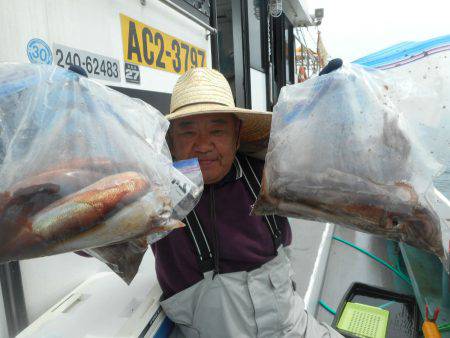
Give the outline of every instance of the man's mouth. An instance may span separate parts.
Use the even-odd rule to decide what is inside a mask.
[[[215,159],[200,159],[199,162],[201,167],[205,168],[206,166],[206,168],[214,164],[217,160]]]

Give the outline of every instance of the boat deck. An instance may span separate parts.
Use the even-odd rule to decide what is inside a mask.
[[[322,300],[332,308],[336,309],[348,288],[355,282],[360,282],[406,294],[413,294],[412,288],[388,269],[366,255],[345,244],[332,239],[332,235],[338,236],[372,253],[394,266],[398,263],[391,260],[398,255],[398,252],[392,252],[398,248],[391,242],[379,237],[355,231],[339,226],[331,226],[331,230],[322,223],[290,219],[293,233],[293,240],[291,252],[291,261],[296,274],[295,279],[298,291],[305,300],[307,310],[312,313],[321,321],[331,324],[334,316],[318,304],[318,300]],[[328,238],[332,242],[327,242],[324,238]],[[321,242],[323,247],[319,248]]]
[[[438,305],[441,309],[441,314],[438,320],[439,324],[448,323],[450,319],[450,279],[443,269],[442,265],[436,257],[423,251],[415,249],[405,244],[400,244],[375,236],[356,231],[339,226],[295,219],[290,219],[293,235],[293,242],[291,246],[291,260],[296,276],[296,281],[300,295],[304,298],[307,311],[311,313],[320,321],[330,324],[335,316],[318,304],[319,300],[324,301],[332,309],[336,310],[341,300],[351,285],[356,282],[360,282],[403,294],[414,295],[417,301],[423,317],[426,302],[434,309]],[[404,273],[408,273],[412,283],[412,287],[383,265],[363,253],[348,245],[333,239],[333,235],[339,237],[377,256]],[[442,231],[450,231],[450,201],[441,194],[437,193],[428,199],[435,207],[442,220],[448,227]],[[445,332],[442,337],[450,337],[450,332]]]

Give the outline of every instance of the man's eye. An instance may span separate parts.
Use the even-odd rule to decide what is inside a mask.
[[[210,133],[215,136],[219,136],[224,134],[224,130],[214,130]]]
[[[190,137],[194,136],[195,133],[191,131],[187,131],[180,133],[180,135],[186,137]]]

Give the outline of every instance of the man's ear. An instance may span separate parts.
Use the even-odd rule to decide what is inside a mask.
[[[236,150],[238,150],[240,146],[241,132],[242,121],[238,118],[236,118]]]
[[[166,135],[166,141],[169,147],[169,150],[172,151],[172,139],[170,134],[170,130]]]
[[[169,150],[173,158],[173,149],[172,134],[170,126],[169,129],[167,132],[166,137],[166,141],[169,148]]]

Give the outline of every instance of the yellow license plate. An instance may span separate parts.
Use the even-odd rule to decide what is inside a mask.
[[[191,68],[196,67],[206,67],[206,51],[184,41],[165,33],[122,14],[120,14],[123,46],[124,57],[124,61],[178,74],[182,74]]]

